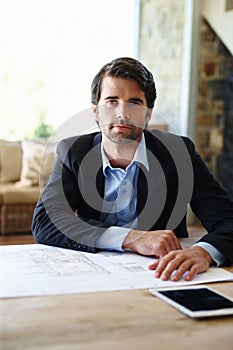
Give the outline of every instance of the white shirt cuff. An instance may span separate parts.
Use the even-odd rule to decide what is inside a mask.
[[[122,227],[112,226],[108,228],[107,228],[104,232],[96,241],[96,247],[101,249],[108,250],[115,250],[119,251],[124,252],[124,250],[122,246],[124,240],[128,234],[132,229]]]
[[[208,252],[209,254],[216,264],[217,268],[218,267],[222,265],[223,265],[226,260],[226,257],[216,248],[211,244],[206,242],[198,242],[193,245],[199,246]]]

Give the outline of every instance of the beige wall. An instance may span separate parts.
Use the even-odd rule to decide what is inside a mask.
[[[226,11],[226,0],[202,0],[202,14],[210,24],[214,30],[222,40],[233,55],[233,10]]]

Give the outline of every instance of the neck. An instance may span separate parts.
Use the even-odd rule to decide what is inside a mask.
[[[131,162],[133,160],[138,144],[139,141],[132,141],[128,143],[124,144],[115,143],[107,139],[103,139],[103,145],[104,151],[112,167],[117,167],[125,169]]]

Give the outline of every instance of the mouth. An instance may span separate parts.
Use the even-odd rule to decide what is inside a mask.
[[[117,124],[112,126],[114,127],[112,128],[125,129],[132,129],[132,126],[127,125],[123,124]]]
[[[134,125],[130,125],[129,123],[114,123],[110,125],[110,129],[111,129],[115,128],[113,129],[124,130],[132,130],[133,126]]]

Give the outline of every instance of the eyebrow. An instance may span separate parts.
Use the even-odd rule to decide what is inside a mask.
[[[103,99],[105,100],[113,99],[117,99],[120,97],[116,96],[108,96]]]
[[[129,98],[129,102],[139,102],[143,104],[144,103],[142,99],[137,97],[131,97],[133,98]],[[108,96],[104,98],[104,100],[108,100],[113,99],[113,100],[115,99],[119,99],[119,97],[117,96]]]

